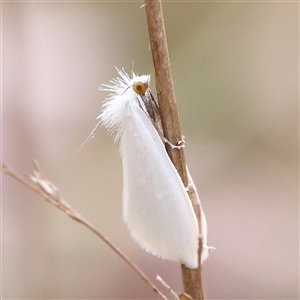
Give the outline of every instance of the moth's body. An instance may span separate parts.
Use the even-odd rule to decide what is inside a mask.
[[[111,92],[106,102],[99,117],[101,123],[111,132],[116,134],[116,140],[120,140],[120,151],[123,167],[123,217],[130,230],[132,236],[144,249],[153,254],[163,258],[180,262],[191,268],[196,268],[198,264],[198,255],[199,233],[197,220],[185,188],[176,170],[167,154],[163,141],[158,109],[149,88],[150,76],[134,76],[131,80],[124,71],[119,70],[120,78],[113,80],[111,85],[107,85],[102,89]]]

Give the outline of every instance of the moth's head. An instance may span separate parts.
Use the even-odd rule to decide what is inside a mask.
[[[149,87],[150,83],[150,75],[144,75],[142,76],[138,76],[133,79],[132,87],[135,93],[136,92],[138,94],[142,96],[145,95],[145,94]]]

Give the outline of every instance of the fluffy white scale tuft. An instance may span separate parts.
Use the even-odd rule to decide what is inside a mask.
[[[121,77],[122,78],[116,78],[110,81],[112,84],[104,84],[102,88],[98,90],[110,92],[104,104],[103,103],[101,114],[96,118],[101,120],[101,125],[103,125],[108,129],[109,133],[115,133],[116,142],[122,134],[122,127],[123,120],[125,115],[132,112],[126,108],[132,101],[136,102],[137,95],[132,88],[132,85],[136,82],[140,81],[148,85],[150,84],[150,75],[137,76],[133,73],[132,79],[130,79],[127,73],[123,70],[116,69]]]
[[[167,154],[163,143],[147,114],[144,110],[141,96],[133,91],[133,83],[142,82],[149,86],[150,76],[137,76],[133,73],[132,79],[122,70],[117,70],[121,78],[113,79],[110,84],[100,89],[110,92],[99,116],[100,121],[110,132],[116,134],[116,140],[120,140],[120,150],[123,167],[123,217],[130,230],[132,236],[142,248],[151,253],[162,258],[179,262],[190,268],[196,268],[198,264],[198,251],[199,233],[197,220],[185,188],[176,170]]]

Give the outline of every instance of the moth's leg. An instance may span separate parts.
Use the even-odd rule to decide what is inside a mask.
[[[185,189],[188,193],[189,191],[194,189],[194,188],[193,184],[189,182],[187,186],[186,185]]]
[[[178,141],[177,144],[178,145],[174,145],[164,137],[163,136],[163,141],[167,144],[173,149],[180,149],[185,147],[185,138],[186,137],[182,136],[182,140]]]

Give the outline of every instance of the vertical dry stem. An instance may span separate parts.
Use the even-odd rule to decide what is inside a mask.
[[[159,104],[164,135],[172,144],[176,145],[182,138],[177,108],[174,91],[168,50],[161,1],[159,0],[145,0],[146,8],[145,6],[151,48],[155,71],[156,86],[158,99]],[[195,300],[200,300],[204,299],[204,291],[202,283],[201,264],[199,263],[198,269],[189,269],[183,265],[181,266],[183,283],[185,292],[189,294]],[[188,180],[184,153],[183,148],[173,150],[167,147],[168,154],[179,173],[185,186],[188,186]],[[199,224],[201,224],[200,215],[198,211],[196,211]],[[201,254],[202,244],[200,240],[199,245],[199,254]]]

